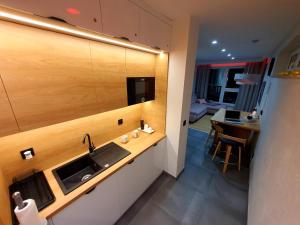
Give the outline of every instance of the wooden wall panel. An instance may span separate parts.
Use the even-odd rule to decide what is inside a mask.
[[[159,131],[165,134],[166,118],[167,93],[168,77],[168,53],[163,55],[156,55],[155,78],[155,100],[153,101],[145,102],[143,105],[143,110],[142,117],[145,121],[147,123],[154,129]]]
[[[91,42],[90,46],[91,48],[91,57],[92,63],[93,73],[96,78],[95,86],[97,98],[97,103],[99,107],[99,112],[102,112],[127,106],[127,96],[126,85],[124,76],[125,72],[125,48],[109,45],[103,43],[95,42]]]
[[[12,111],[11,107],[4,88],[1,78],[1,74],[0,76],[0,110],[1,108],[0,115],[0,136],[3,136],[15,133],[19,131],[17,124]]]
[[[59,163],[67,159],[89,150],[87,146],[82,144],[82,140],[85,133],[89,133],[93,141],[96,146],[115,138],[138,127],[141,116],[141,104],[132,106],[99,114],[78,119],[54,125],[28,131],[0,138],[0,142],[1,146],[0,151],[0,165],[5,165],[2,170],[10,182],[14,176],[25,174],[29,172],[33,169],[43,170]],[[32,160],[23,160],[20,155],[19,151],[26,149],[31,147],[34,148],[36,155]],[[124,123],[120,127],[117,123],[117,119],[123,118]]]
[[[153,54],[138,51],[130,49],[126,49],[126,75],[131,77],[138,76],[154,76],[155,74],[155,57],[157,57]]]
[[[1,58],[0,65],[3,81],[9,96],[21,131],[27,130],[73,119],[97,113],[96,101],[94,85],[95,79],[91,72],[89,41],[47,31],[0,21],[0,56]]]
[[[11,221],[11,215],[10,211],[8,186],[7,182],[1,169],[0,167],[0,204],[1,208],[0,213],[0,225],[8,225],[8,221]]]

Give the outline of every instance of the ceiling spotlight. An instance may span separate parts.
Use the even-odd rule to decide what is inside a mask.
[[[232,60],[236,59],[234,58],[236,57],[231,57]]]
[[[220,51],[222,52],[226,52],[226,49],[224,48]]]
[[[230,52],[229,54],[227,54],[228,57],[232,57],[231,56]]]
[[[219,44],[218,43],[218,41],[216,40],[214,40],[210,43],[213,45]]]

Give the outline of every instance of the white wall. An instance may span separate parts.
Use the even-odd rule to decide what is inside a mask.
[[[261,121],[261,132],[256,146],[255,153],[251,166],[250,175],[249,199],[248,208],[248,225],[296,225],[300,224],[300,193],[300,165],[299,161],[300,155],[300,113],[300,79],[285,79],[266,77],[267,84],[262,101],[262,105],[264,112]],[[274,54],[278,56],[284,51],[288,50],[290,41],[300,34],[300,24],[282,44]],[[276,64],[282,63],[277,61],[273,70],[276,71]],[[287,68],[285,63],[284,68]]]
[[[187,16],[187,17],[181,19],[173,22],[171,47],[169,63],[168,86],[166,129],[167,139],[167,161],[165,170],[174,177],[177,177],[184,167],[188,122],[188,118],[191,98],[196,56],[198,33],[198,23],[192,18]],[[184,120],[186,120],[186,127],[182,125]]]
[[[300,157],[300,113],[300,80],[292,79],[284,79],[272,78],[268,103],[265,109],[265,113],[261,123],[261,131],[251,169],[248,212],[248,225],[300,225],[300,165],[299,161]]]

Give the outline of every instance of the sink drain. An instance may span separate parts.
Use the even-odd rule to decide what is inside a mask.
[[[84,175],[81,179],[81,181],[84,181],[88,179],[92,176],[91,174],[88,174]]]

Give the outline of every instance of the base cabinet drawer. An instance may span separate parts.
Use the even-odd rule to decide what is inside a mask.
[[[120,215],[118,208],[117,186],[116,176],[111,176],[96,186],[94,190],[89,193],[82,196],[76,200],[57,214],[52,217],[52,221],[53,225],[111,225],[115,223]]]

